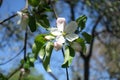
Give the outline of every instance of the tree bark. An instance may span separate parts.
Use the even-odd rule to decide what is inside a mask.
[[[84,80],[89,80],[89,73],[90,65],[89,62],[90,64],[90,59],[88,58],[89,59],[85,58],[84,61]]]

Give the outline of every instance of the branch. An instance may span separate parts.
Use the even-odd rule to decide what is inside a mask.
[[[17,13],[7,18],[0,22],[0,26],[1,25],[5,22],[13,18],[18,15]]]
[[[11,16],[7,18],[0,22],[0,26],[1,25],[5,22],[13,18],[19,14],[16,13]],[[21,11],[23,11],[28,8],[28,0],[24,0],[26,1],[26,5],[25,6]]]
[[[18,56],[20,55],[23,50],[22,48],[19,53],[18,53],[12,58],[7,61],[6,61],[2,63],[0,63],[0,65],[4,65],[8,63],[14,59]]]
[[[98,24],[102,18],[102,16],[100,15],[97,20],[93,27],[92,32],[92,39],[90,45],[89,53],[87,57],[89,60],[92,54],[92,51],[94,42],[95,34],[95,30]]]
[[[16,73],[22,68],[22,65],[20,66],[10,74],[7,78],[8,80]]]
[[[69,77],[68,68],[66,68],[66,72],[67,80],[69,80]],[[64,49],[62,48],[63,57],[65,57]]]

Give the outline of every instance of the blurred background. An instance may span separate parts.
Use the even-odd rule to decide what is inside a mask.
[[[83,54],[85,55],[83,56],[89,55],[89,67],[87,67],[89,71],[89,80],[119,80],[120,78],[120,26],[120,1],[118,0],[57,0],[53,1],[54,7],[58,16],[66,18],[67,22],[67,23],[71,21],[76,20],[79,16],[84,15],[88,16],[87,17],[86,27],[84,30],[93,36],[93,42],[90,44],[86,44],[87,48],[87,52]],[[11,75],[14,71],[18,69],[20,65],[20,60],[23,59],[23,52],[19,53],[24,45],[24,36],[25,30],[18,25],[17,26],[17,22],[19,18],[17,16],[5,22],[0,24],[0,76],[7,76]],[[55,76],[58,80],[66,80],[66,76],[65,69],[60,68],[63,61],[63,57],[61,51],[53,51],[53,53],[51,59],[51,63],[50,63],[52,71],[53,71],[52,74],[47,73],[42,66],[42,65],[39,59],[35,61],[35,67],[30,69],[30,74],[25,77],[24,80],[54,80]],[[1,1],[2,1],[0,8],[0,22],[7,18],[11,16],[25,7],[25,0],[0,0]],[[70,80],[84,80],[85,74],[85,61],[87,57],[85,59],[81,54],[76,52],[76,54],[71,66],[69,68],[69,74]],[[35,36],[38,34],[42,33],[46,33],[45,29],[40,27],[39,27],[36,32],[32,33],[29,31],[28,37],[27,52],[32,52],[32,45],[34,41]],[[56,24],[56,20],[53,12],[48,12],[47,15],[51,26],[55,26]],[[12,80],[16,80],[19,75],[19,71],[18,71],[9,79]],[[8,61],[13,58],[15,55],[16,56],[12,61]],[[17,57],[16,54],[20,54]],[[48,1],[50,0],[45,0]]]

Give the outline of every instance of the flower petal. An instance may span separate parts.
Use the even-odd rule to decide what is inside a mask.
[[[66,22],[65,18],[58,18],[57,21],[56,20],[58,30],[63,32]]]
[[[64,32],[67,33],[74,33],[78,26],[76,22],[75,21],[71,21],[67,26],[65,26]]]
[[[20,18],[17,22],[17,24],[21,24],[22,18],[22,12],[18,11],[17,12],[19,18]]]
[[[61,43],[65,43],[65,38],[62,36],[57,36],[56,38],[56,42]]]
[[[56,28],[51,28],[49,29],[51,34],[55,36],[59,36],[63,34]]]
[[[51,40],[55,38],[54,36],[48,35],[46,36],[45,37],[46,40]]]
[[[71,42],[80,37],[76,34],[72,33],[70,34],[68,34],[65,36],[67,40]]]

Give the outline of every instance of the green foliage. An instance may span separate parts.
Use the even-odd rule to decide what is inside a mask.
[[[89,43],[91,42],[92,36],[86,32],[83,32],[82,34],[86,42]]]
[[[42,46],[46,43],[46,39],[44,38],[46,34],[39,34],[41,35],[37,35],[35,38],[34,45],[33,43],[32,51],[35,55],[35,58],[37,58],[39,52]]]
[[[29,73],[25,73],[25,75],[23,75],[21,80],[44,80],[44,76],[40,74],[38,74],[38,72],[34,69],[30,69],[30,73],[28,74]],[[9,80],[18,80],[20,73],[20,71],[19,71],[13,75]],[[34,73],[36,74],[33,74]],[[1,80],[1,79],[0,78],[0,80]]]
[[[46,45],[45,50],[46,54],[44,59],[43,60],[43,65],[46,71],[51,72],[50,65],[50,60],[53,48],[53,43],[52,42],[48,42]]]
[[[34,61],[37,59],[35,59],[33,54],[32,53],[28,53],[28,56],[26,58],[26,62],[23,58],[21,61],[22,66],[23,64],[23,68],[28,70],[30,67],[34,67]]]
[[[0,80],[8,80],[4,75],[0,73]]]
[[[78,19],[77,17],[76,23],[77,21],[79,28],[80,26],[81,31],[85,28],[86,20],[87,22],[87,17],[84,15],[80,16]]]
[[[46,45],[43,45],[40,50],[39,53],[39,55],[37,56],[41,57],[39,58],[43,60],[46,53],[45,50]]]
[[[36,31],[37,26],[36,25],[36,21],[35,16],[33,16],[29,15],[29,19],[28,24],[31,31],[32,32]]]
[[[36,15],[37,25],[40,26],[45,27],[43,28],[48,28],[50,26],[49,21],[50,20],[48,20],[46,15]]]
[[[69,46],[65,46],[65,50],[64,63],[62,64],[62,68],[66,68],[69,67],[72,62],[73,59],[75,55],[75,53],[74,49],[73,49]]]
[[[31,6],[35,7],[39,5],[40,1],[41,0],[28,0],[28,2]]]
[[[75,41],[78,42],[78,45],[79,43],[82,48],[81,52],[82,50],[82,52],[86,52],[86,49],[85,40],[81,38],[79,38]]]

